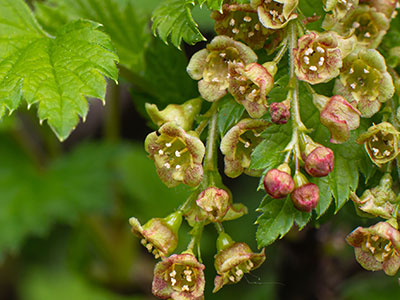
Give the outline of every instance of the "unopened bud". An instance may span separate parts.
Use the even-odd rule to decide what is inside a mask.
[[[319,201],[319,189],[317,185],[308,182],[307,178],[302,174],[300,172],[296,172],[294,179],[295,184],[295,188],[291,195],[291,200],[296,209],[305,212],[309,212],[317,206]]]
[[[264,183],[265,191],[273,198],[277,199],[285,197],[293,191],[294,187],[294,182],[290,174],[290,170],[289,165],[283,164],[288,167],[288,171],[284,170],[276,169],[269,170],[266,174],[264,178]]]
[[[270,104],[270,106],[269,110],[271,117],[271,122],[277,124],[286,124],[290,117],[290,113],[288,105],[287,106],[285,102],[274,102]]]
[[[315,149],[306,157],[305,164],[305,169],[308,174],[314,177],[323,177],[328,175],[333,170],[334,164],[334,154],[332,150],[326,147],[321,146]]]

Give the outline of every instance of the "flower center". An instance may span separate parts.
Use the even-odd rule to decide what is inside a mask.
[[[309,71],[316,74],[319,70],[325,67],[327,59],[327,52],[326,48],[319,43],[315,43],[304,51],[303,50],[303,55],[301,58],[300,57],[303,68],[307,71],[305,72]]]
[[[355,19],[352,24],[352,26],[355,30],[355,34],[357,37],[358,41],[370,42],[372,37],[373,38],[377,35],[378,31],[376,25],[373,21],[371,15],[368,13],[365,13],[358,15]]]
[[[163,165],[164,168],[169,169],[181,170],[183,166],[192,161],[191,156],[185,143],[178,137],[174,137],[174,138],[164,143],[164,147],[158,151],[158,155],[165,161]]]
[[[390,157],[395,154],[394,143],[394,135],[390,133],[388,133],[384,131],[380,131],[371,137],[370,137],[367,143],[368,147],[370,151],[376,159],[385,159]]]
[[[254,266],[254,264],[250,261],[252,260],[246,260],[246,261],[234,267],[228,271],[228,278],[232,283],[236,283],[240,281],[245,273],[248,273]]]
[[[383,262],[389,257],[396,254],[395,250],[390,240],[385,239],[380,237],[376,235],[372,235],[367,237],[367,241],[362,246],[362,250],[365,251],[369,251],[374,257],[377,261],[381,263]]]
[[[283,11],[284,4],[276,2],[273,0],[265,0],[264,3],[264,8],[267,13],[274,24],[283,24],[287,19],[282,15]]]
[[[361,95],[368,95],[368,100],[374,101],[376,98],[379,92],[375,87],[380,83],[381,77],[380,73],[374,68],[372,68],[364,63],[359,59],[352,64],[352,66],[348,69],[347,84],[353,92],[361,93]]]
[[[145,238],[143,238],[142,240],[141,238],[141,243],[148,251],[148,252],[153,254],[156,260],[157,259],[160,257],[160,253],[159,249],[158,249],[149,241]]]
[[[171,268],[167,270],[166,274],[167,280],[170,283],[174,290],[181,292],[191,292],[195,289],[197,273],[196,270],[188,266],[183,265],[179,264],[173,264]]]

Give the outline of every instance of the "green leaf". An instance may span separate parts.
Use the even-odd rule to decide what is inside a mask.
[[[216,10],[220,11],[222,7],[223,1],[224,0],[207,0],[207,5],[210,10]]]
[[[30,105],[38,102],[38,116],[41,121],[46,120],[60,140],[64,140],[77,125],[80,117],[85,118],[88,110],[88,104],[85,96],[95,97],[104,100],[106,84],[103,75],[116,80],[119,73],[114,63],[118,59],[114,52],[109,37],[105,34],[97,30],[99,24],[87,21],[77,21],[60,28],[55,37],[48,36],[39,27],[25,3],[21,0],[5,0],[0,3],[0,107],[13,111],[18,107],[23,99]]]
[[[191,11],[195,5],[195,0],[164,0],[160,5],[153,13],[152,21],[153,21],[152,29],[154,34],[158,34],[161,40],[168,44],[168,36],[174,46],[180,49],[180,46],[182,39],[189,44],[194,44],[200,41],[206,40],[199,30],[197,25],[192,16]]]
[[[320,199],[318,204],[316,208],[315,209],[317,219],[321,217],[327,210],[331,204],[333,199],[328,180],[328,177],[323,177],[319,178],[311,178],[310,181],[318,186],[320,191]]]
[[[277,125],[273,124],[265,130],[262,134],[262,136],[264,139],[254,150],[251,156],[251,162],[250,169],[271,169],[276,167],[283,162],[285,154],[283,151],[290,140],[291,136],[292,126],[290,121],[286,125]]]
[[[218,115],[218,130],[220,134],[221,139],[229,129],[240,120],[243,114],[244,110],[244,106],[236,102],[230,94],[229,94],[220,100]]]
[[[148,29],[148,22],[151,14],[147,10],[142,14],[143,3],[137,4],[138,0],[133,1],[129,0],[48,0],[44,2],[35,2],[35,14],[39,22],[46,30],[52,34],[56,34],[58,29],[68,22],[80,19],[88,19],[99,23],[104,26],[104,30],[111,38],[120,59],[120,64],[133,72],[140,73],[145,68],[144,59],[144,54],[150,39],[150,33]],[[150,3],[152,7],[156,3]]]
[[[110,168],[110,160],[118,155],[119,151],[117,147],[100,144],[89,144],[81,145],[70,153],[50,163],[47,169],[39,168],[27,157],[25,153],[13,139],[1,134],[0,139],[0,199],[0,256],[5,252],[18,250],[25,238],[32,235],[41,236],[47,233],[53,224],[57,222],[72,223],[83,213],[93,213],[106,211],[110,209],[112,193],[111,187],[112,175]]]
[[[273,243],[277,238],[281,238],[288,233],[296,221],[300,229],[304,227],[310,219],[311,213],[303,213],[294,208],[290,198],[282,199],[273,199],[268,196],[266,196],[258,210],[262,212],[262,215],[257,219],[257,223],[259,224],[256,235],[259,248],[267,246]]]

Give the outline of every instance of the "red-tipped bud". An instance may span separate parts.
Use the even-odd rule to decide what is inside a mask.
[[[283,164],[277,169],[269,170],[266,174],[264,178],[264,184],[265,190],[271,197],[276,199],[283,198],[290,194],[294,188],[294,182],[290,174],[290,169],[287,164]]]
[[[306,157],[305,162],[305,169],[308,174],[314,177],[323,177],[328,175],[333,170],[334,164],[334,154],[332,150],[326,147],[321,146],[315,149]]]
[[[294,177],[295,187],[294,191],[292,192],[291,197],[292,202],[296,209],[305,212],[309,212],[316,207],[319,201],[319,190],[318,186],[312,183],[309,183],[305,176],[299,172],[297,172]]]
[[[276,124],[286,124],[290,117],[290,113],[289,108],[284,102],[274,102],[270,104],[270,106],[269,110],[271,117],[271,122],[275,123]]]

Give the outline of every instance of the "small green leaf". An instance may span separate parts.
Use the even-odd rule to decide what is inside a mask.
[[[315,209],[317,219],[323,215],[327,210],[331,204],[333,199],[332,193],[330,189],[329,183],[327,177],[321,177],[319,178],[311,178],[311,180],[310,181],[318,186],[320,191],[320,199],[318,204],[316,208]]]
[[[194,44],[200,41],[206,40],[199,30],[197,25],[192,16],[191,11],[195,5],[195,0],[164,0],[160,5],[153,13],[152,19],[153,23],[152,29],[154,34],[158,34],[161,40],[168,44],[168,36],[174,46],[180,49],[180,46],[182,39],[189,44]]]
[[[222,138],[229,129],[230,129],[232,125],[237,123],[241,118],[243,114],[244,110],[244,106],[239,104],[233,98],[229,94],[220,100],[220,104],[218,114],[218,130]]]
[[[85,96],[95,97],[104,101],[106,83],[103,75],[115,80],[119,77],[115,63],[118,59],[114,52],[109,37],[105,34],[98,30],[99,24],[87,21],[79,21],[68,24],[60,28],[55,37],[48,36],[39,27],[26,4],[21,0],[5,0],[0,3],[0,107],[5,107],[10,111],[16,110],[23,98],[30,105],[38,102],[38,116],[41,121],[46,120],[60,140],[64,140],[77,125],[80,117],[85,118],[88,110],[88,104]]]
[[[221,11],[222,5],[223,4],[223,0],[207,0],[207,5],[210,10],[216,10]]]
[[[262,136],[264,139],[254,150],[251,157],[251,162],[250,169],[269,169],[277,167],[278,165],[282,163],[285,155],[284,149],[289,142],[290,141],[292,128],[291,121],[286,124],[282,125],[276,125],[274,124],[267,128],[262,134]]]

